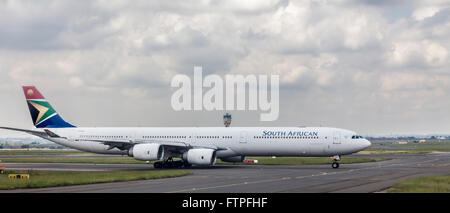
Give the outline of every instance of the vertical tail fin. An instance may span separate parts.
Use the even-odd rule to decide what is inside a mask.
[[[58,128],[75,127],[62,119],[49,103],[34,86],[22,86],[24,93],[33,122],[36,128]]]

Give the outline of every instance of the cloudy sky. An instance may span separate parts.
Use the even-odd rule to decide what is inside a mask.
[[[34,1],[0,0],[0,125],[25,128],[33,127],[21,88],[22,85],[36,85],[66,121],[78,126],[222,126],[221,116],[225,111],[174,111],[171,106],[171,96],[176,89],[170,87],[171,78],[177,74],[193,75],[193,66],[202,66],[204,74],[217,74],[221,76],[228,74],[280,74],[280,112],[278,121],[259,122],[260,111],[233,111],[233,126],[331,126],[355,130],[364,135],[450,133],[450,1],[388,0],[290,1],[286,0],[172,1],[117,1],[113,0],[97,1]],[[18,133],[1,131],[2,136],[14,136]]]

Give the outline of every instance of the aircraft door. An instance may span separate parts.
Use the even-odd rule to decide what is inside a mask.
[[[192,133],[190,143],[195,144],[196,143],[197,133]]]
[[[336,131],[333,133],[333,144],[341,144],[341,137],[340,132]]]
[[[246,131],[242,131],[240,134],[239,143],[247,143],[247,132]]]

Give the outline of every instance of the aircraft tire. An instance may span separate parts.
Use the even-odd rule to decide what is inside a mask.
[[[157,169],[159,169],[163,167],[163,164],[160,162],[155,162],[154,164],[154,168]]]
[[[336,169],[339,168],[339,163],[335,162],[332,163],[332,168]]]
[[[183,166],[186,168],[190,168],[192,165],[187,162],[186,163],[185,161]]]

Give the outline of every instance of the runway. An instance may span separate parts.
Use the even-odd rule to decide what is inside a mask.
[[[24,189],[1,191],[3,193],[31,192],[44,193],[75,193],[79,192],[86,193],[194,193],[198,192],[205,193],[269,193],[300,192],[304,193],[345,192],[381,192],[393,185],[406,179],[427,176],[435,176],[450,175],[450,153],[432,153],[428,154],[403,154],[381,155],[370,155],[370,157],[387,157],[393,160],[372,163],[350,164],[341,164],[340,169],[332,169],[330,165],[291,165],[287,166],[279,165],[232,165],[216,166],[212,168],[193,168],[185,170],[192,171],[192,175],[174,178],[97,184],[33,189]],[[152,165],[120,164],[97,164],[27,163],[4,163],[8,169],[31,169],[37,171],[101,171],[124,170],[153,170]],[[369,155],[357,155],[361,157],[369,157]]]

